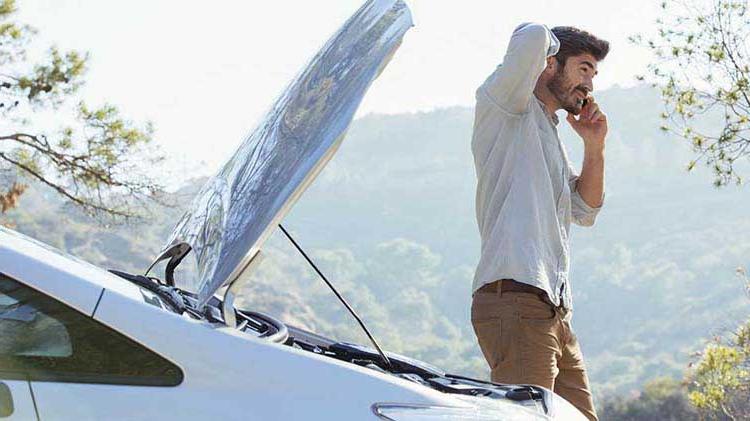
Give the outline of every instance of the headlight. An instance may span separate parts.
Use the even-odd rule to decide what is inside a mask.
[[[453,407],[390,403],[377,403],[372,406],[373,412],[383,420],[398,421],[494,421],[498,420],[511,421],[550,421],[549,417],[517,405],[512,405],[489,408],[485,407]]]

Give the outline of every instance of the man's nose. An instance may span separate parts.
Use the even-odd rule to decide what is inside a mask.
[[[582,86],[586,88],[588,92],[589,93],[593,91],[593,81],[591,77],[585,77],[583,82],[582,85]]]

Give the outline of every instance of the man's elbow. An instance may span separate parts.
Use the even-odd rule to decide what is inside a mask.
[[[597,217],[604,203],[604,195],[603,193],[598,203],[595,203],[599,206],[593,206],[590,204],[583,198],[578,190],[574,188],[571,204],[571,214],[573,223],[583,227],[589,227],[594,225]]]
[[[536,23],[526,23],[518,26],[514,31],[511,40],[511,48],[517,46],[529,51],[537,51],[535,50],[546,51],[549,45],[551,34],[550,30],[544,25]]]

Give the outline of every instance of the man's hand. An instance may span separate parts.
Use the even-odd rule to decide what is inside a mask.
[[[606,116],[601,111],[593,98],[589,97],[588,102],[582,109],[577,119],[568,112],[567,121],[584,141],[584,158],[581,172],[577,182],[577,190],[586,204],[594,208],[602,206],[604,190],[604,151],[605,139],[608,128]]]
[[[599,108],[598,104],[594,101],[593,97],[589,96],[587,104],[582,109],[577,119],[573,114],[568,113],[567,120],[570,125],[583,140],[586,148],[593,147],[593,148],[604,149],[605,139],[608,129],[607,120],[606,116]]]

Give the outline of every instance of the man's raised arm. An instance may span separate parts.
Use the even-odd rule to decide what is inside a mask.
[[[480,88],[490,99],[507,112],[517,114],[525,112],[532,97],[534,88],[538,78],[546,66],[546,58],[556,54],[559,48],[559,42],[552,32],[544,25],[532,23],[525,23],[516,28],[509,43],[503,62]]]

